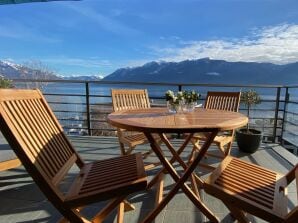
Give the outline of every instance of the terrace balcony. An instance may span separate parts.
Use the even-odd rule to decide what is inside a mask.
[[[262,95],[262,103],[254,108],[250,120],[251,127],[261,130],[263,134],[263,142],[258,151],[252,154],[247,154],[238,150],[236,143],[233,144],[232,155],[281,173],[286,173],[292,166],[298,162],[297,153],[298,140],[297,136],[298,130],[298,86],[238,85],[194,84],[135,83],[113,82],[98,82],[70,81],[14,80],[16,87],[41,88],[65,131],[84,160],[89,161],[98,160],[116,156],[120,154],[118,140],[115,136],[115,129],[106,122],[106,117],[112,110],[111,105],[110,88],[147,88],[149,93],[152,106],[165,106],[164,92],[169,89],[175,91],[187,89],[194,89],[203,95],[198,102],[204,104],[204,99],[208,90],[229,91],[237,91],[244,89],[253,88]],[[0,210],[0,223],[19,222],[57,222],[61,217],[58,211],[48,202],[22,166],[21,167],[0,172],[0,195],[1,199]],[[184,194],[180,191],[155,220],[156,223],[179,222],[208,222],[205,216],[199,212]],[[136,210],[125,213],[125,222],[139,222],[154,207],[155,199],[155,189],[130,196],[128,200],[136,206]],[[223,222],[233,222],[232,218],[222,202],[202,192],[202,198],[204,202],[219,218]],[[289,190],[290,203],[289,207],[297,206],[297,201],[295,189],[296,185],[292,183]],[[103,203],[98,203],[86,208],[86,214],[94,214]],[[196,172],[204,177],[208,176],[208,170],[197,167]],[[218,164],[218,160],[209,157],[203,161],[215,166]],[[165,193],[169,189],[172,181],[168,175],[165,181],[166,188]],[[173,144],[178,146],[181,141],[178,135],[173,140]],[[191,147],[187,147],[182,157],[186,160]],[[156,168],[147,172],[149,179],[156,173]],[[107,222],[116,222],[114,212]],[[0,149],[6,142],[4,138],[0,137]],[[63,186],[67,186],[72,180],[70,175]],[[138,146],[138,151],[147,150],[146,146]],[[265,222],[257,218],[253,218],[251,222]],[[246,108],[241,105],[240,112],[246,113]],[[209,148],[215,152],[216,148]],[[154,156],[150,159],[155,160]]]

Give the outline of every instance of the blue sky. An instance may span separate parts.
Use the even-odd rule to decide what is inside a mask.
[[[223,59],[229,61],[245,61],[268,62],[283,64],[298,61],[298,0],[148,0],[84,0],[82,1],[68,1],[41,3],[32,3],[8,5],[0,5],[0,60],[4,60],[17,63],[27,63],[31,61],[40,61],[59,74],[64,75],[107,75],[119,68],[138,66],[151,61],[178,61],[208,57],[215,59]]]

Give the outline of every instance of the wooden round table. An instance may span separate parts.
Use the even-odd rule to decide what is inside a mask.
[[[197,189],[193,182],[195,181],[204,182],[193,173],[194,170],[201,160],[219,131],[232,130],[243,126],[247,124],[248,118],[241,113],[199,108],[192,112],[178,113],[174,114],[169,112],[166,108],[152,108],[150,109],[129,110],[111,113],[108,117],[108,122],[113,126],[133,131],[143,132],[148,139],[152,148],[164,167],[174,180],[176,184],[163,200],[161,200],[156,208],[145,218],[143,222],[151,222],[181,188],[183,191],[202,213],[212,222],[218,222],[217,218],[201,200]],[[196,132],[208,132],[210,133],[195,159],[188,165],[181,159],[180,155],[193,136]],[[167,137],[165,133],[189,133],[179,149],[175,150]],[[151,134],[158,134],[173,156],[170,161],[164,156],[160,146]],[[184,173],[180,176],[172,164],[177,161],[184,170]],[[196,188],[191,188],[185,183],[189,178],[193,179],[192,185]],[[149,185],[153,184],[152,182],[160,177],[155,177]],[[164,172],[161,169],[160,173]]]
[[[215,110],[209,110],[200,108],[195,110],[194,112],[178,113],[175,114],[169,113],[167,109],[163,108],[150,108],[152,109],[129,110],[111,113],[108,117],[108,122],[114,126],[125,129],[135,131],[155,133],[175,132],[179,133],[188,132],[193,132],[210,131],[210,129],[227,130],[232,130],[244,126],[248,122],[248,118],[240,113],[234,112]]]

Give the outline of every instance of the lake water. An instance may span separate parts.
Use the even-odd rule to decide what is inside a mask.
[[[91,83],[89,87],[90,101],[91,104],[96,104],[111,103],[111,99],[110,94],[111,88],[129,88],[140,89],[147,88],[151,102],[159,104],[165,104],[165,100],[163,99],[164,93],[168,90],[178,91],[178,86],[160,86],[138,85],[103,85],[95,84]],[[80,83],[66,84],[62,83],[43,85],[42,88],[43,92],[47,94],[65,94],[78,95],[76,96],[63,97],[63,102],[68,103],[85,103],[85,96],[86,92],[85,85]],[[275,109],[275,105],[276,93],[276,88],[258,88],[257,91],[260,94],[263,102],[255,107],[258,109]],[[199,103],[204,103],[204,99],[206,95],[207,91],[241,91],[246,90],[245,88],[229,87],[192,87],[183,88],[183,90],[195,90],[201,94]],[[289,91],[291,100],[298,102],[298,87]],[[56,102],[61,102],[62,97],[58,97],[52,96],[50,100],[59,100]],[[285,89],[282,89],[281,94],[281,100],[284,100],[285,96]],[[297,107],[294,105],[289,105],[291,110],[297,110]],[[284,106],[284,104],[280,103],[281,110]]]

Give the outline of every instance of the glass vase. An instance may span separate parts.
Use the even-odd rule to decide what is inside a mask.
[[[183,106],[183,111],[186,112],[190,112],[194,111],[195,107],[197,104],[196,102],[185,102]]]
[[[182,103],[174,103],[170,101],[167,101],[167,107],[169,112],[172,113],[178,113],[182,111],[181,104]]]

